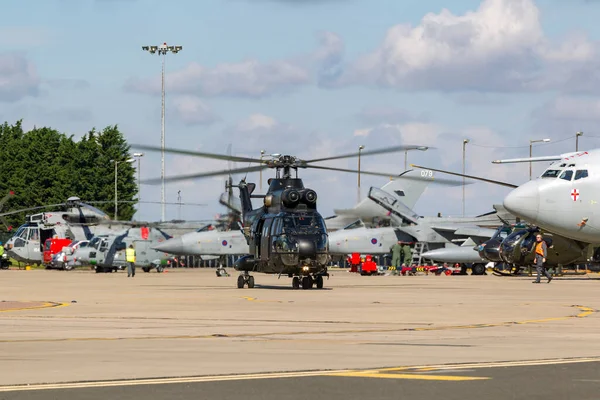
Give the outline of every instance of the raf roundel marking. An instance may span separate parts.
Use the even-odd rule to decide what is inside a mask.
[[[376,238],[372,238],[371,241],[372,244],[377,244],[377,239]]]
[[[225,240],[223,240],[222,243],[223,246],[227,246],[228,242]]]
[[[573,201],[577,201],[578,195],[579,197],[579,193],[577,189],[573,189],[571,193],[571,197],[573,198]]]

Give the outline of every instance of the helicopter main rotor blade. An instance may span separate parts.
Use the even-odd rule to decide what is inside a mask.
[[[425,146],[403,145],[402,146],[388,147],[374,150],[366,151],[360,153],[361,156],[365,156],[381,154],[396,152],[401,151],[416,150],[420,150],[424,151],[433,147]],[[308,160],[305,161],[306,163],[310,163],[326,161],[348,158],[356,157],[358,156],[358,152],[343,155],[327,157],[323,158]]]
[[[443,170],[420,166],[414,164],[410,164],[410,166],[416,168],[429,170],[442,173],[472,179],[477,180],[512,188],[516,188],[520,186],[500,181],[485,178],[469,175],[452,172]]]
[[[265,165],[256,166],[229,170],[214,171],[202,173],[188,175],[184,175],[171,177],[165,177],[165,182],[173,182],[178,181],[195,179],[216,176],[232,174],[236,173],[253,172],[257,172],[269,168],[269,166]],[[156,178],[148,180],[141,182],[147,184],[156,184],[161,183],[161,178]]]
[[[457,186],[462,185],[462,181],[458,181],[449,179],[432,179],[427,177],[422,177],[404,176],[398,177],[397,173],[393,174],[387,173],[358,170],[337,168],[333,167],[318,166],[312,165],[308,165],[307,168],[310,168],[343,172],[356,173],[364,174],[368,175],[381,176],[392,178],[397,177],[398,179],[409,180],[422,181],[426,181],[430,180],[434,183],[437,183],[446,185]]]
[[[264,163],[267,161],[254,158],[225,155],[220,154],[177,149],[169,148],[165,148],[164,151],[165,153],[169,153],[192,156],[222,160],[229,161],[249,162],[260,163]],[[163,151],[160,147],[144,145],[133,145],[130,147],[137,149],[149,151]]]
[[[159,201],[139,201],[133,200],[129,201],[125,200],[120,200],[122,201],[117,201],[117,203],[125,203],[132,204],[130,203],[140,204],[164,204]],[[185,206],[189,205],[198,206],[207,206],[207,204],[201,203],[183,203],[169,202],[163,203],[165,204],[170,205],[180,205]],[[106,201],[99,201],[83,202],[83,204],[114,204],[114,201],[108,200]]]
[[[21,209],[13,211],[2,213],[0,213],[0,216],[3,216],[12,215],[24,212],[37,210],[46,208],[50,208],[54,207],[63,206],[66,204],[64,203],[58,203],[60,204],[56,204],[41,206],[34,207]]]

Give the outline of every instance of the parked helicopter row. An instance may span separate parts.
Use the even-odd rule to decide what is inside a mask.
[[[270,168],[276,169],[276,177],[269,179],[269,189],[265,195],[254,194],[255,184],[243,180],[235,186],[229,178],[227,198],[221,197],[221,203],[229,205],[230,211],[227,227],[214,228],[212,224],[174,239],[154,226],[145,232],[122,221],[113,222],[123,224],[117,233],[107,216],[76,198],[67,200],[68,211],[60,216],[60,222],[50,213],[33,216],[17,232],[6,247],[12,256],[24,255],[18,250],[28,243],[43,243],[41,234],[48,235],[44,224],[53,224],[53,232],[61,230],[79,240],[96,239],[88,245],[89,261],[106,268],[113,268],[125,246],[132,242],[145,241],[148,257],[142,261],[159,269],[166,255],[193,254],[217,257],[229,254],[242,255],[234,266],[240,272],[238,287],[254,287],[253,272],[291,276],[293,288],[323,288],[323,278],[328,276],[327,265],[333,256],[355,252],[374,254],[388,253],[392,243],[400,240],[431,244],[433,248],[421,253],[420,257],[437,261],[459,260],[476,264],[488,261],[504,263],[519,267],[530,262],[530,251],[535,233],[541,231],[550,240],[548,265],[561,265],[590,260],[590,254],[600,242],[596,192],[599,150],[563,154],[559,156],[501,160],[494,163],[552,161],[550,167],[538,178],[520,186],[479,177],[414,165],[415,170],[405,172],[382,188],[371,188],[368,197],[352,209],[338,211],[335,217],[324,219],[317,210],[317,193],[307,188],[297,176],[297,168],[312,168],[348,172],[358,171],[311,165],[315,162],[354,157],[356,153],[306,161],[290,156],[276,156],[269,160],[167,149],[168,152],[260,164],[252,167],[171,178],[177,180],[255,171]],[[422,217],[411,211],[415,203],[436,172],[507,186],[514,189],[493,212],[472,218]],[[380,154],[414,148],[405,146],[372,151],[361,155]],[[264,204],[255,210],[252,206],[251,198],[261,198]],[[239,189],[239,203],[233,200],[230,190],[235,187]],[[365,174],[388,176],[393,174],[361,171]],[[149,151],[160,150],[149,146],[138,146]],[[342,229],[338,229],[350,220],[355,221]],[[375,227],[387,221],[391,226]],[[519,220],[527,221],[528,225],[518,225]],[[459,184],[447,179],[446,184]],[[23,259],[32,259],[28,253]]]

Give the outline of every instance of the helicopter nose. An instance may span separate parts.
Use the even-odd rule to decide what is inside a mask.
[[[503,206],[512,214],[516,216],[524,219],[532,223],[535,223],[537,219],[539,210],[539,181],[530,181],[520,186],[507,195],[503,202]]]
[[[299,239],[298,241],[299,251],[299,255],[301,256],[308,257],[312,257],[315,255],[316,251],[316,246],[314,240],[313,240],[306,238],[304,239]]]
[[[184,253],[184,243],[182,237],[172,238],[156,245],[152,247],[152,249],[166,253],[178,255]]]

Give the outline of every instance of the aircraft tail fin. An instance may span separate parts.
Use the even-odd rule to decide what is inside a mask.
[[[404,172],[393,180],[381,187],[382,190],[397,196],[407,208],[412,209],[414,208],[417,202],[429,184],[433,182],[435,178],[435,172],[428,170],[418,170],[412,169]],[[418,179],[402,179],[403,177],[410,178],[420,178]]]
[[[408,209],[412,209],[428,185],[435,180],[435,172],[427,170],[415,170],[411,169],[404,172],[395,177],[389,182],[382,186],[381,190],[393,195],[405,205]],[[368,197],[362,200],[351,209],[334,209],[335,215],[344,215],[360,217],[374,216],[380,213],[381,208],[371,199]]]

